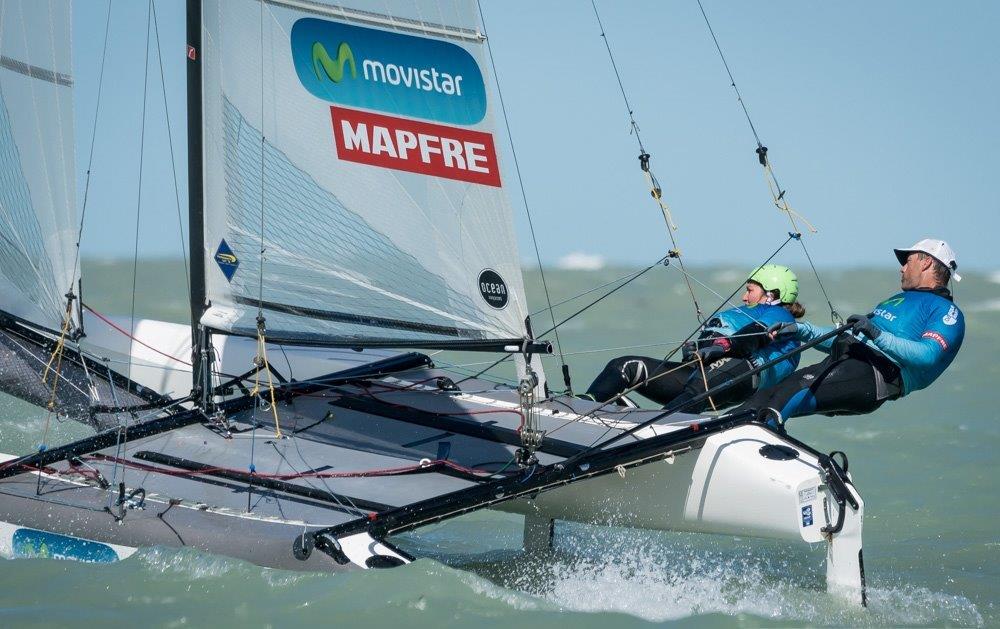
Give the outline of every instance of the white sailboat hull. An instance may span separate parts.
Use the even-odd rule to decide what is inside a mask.
[[[810,544],[827,542],[829,589],[860,602],[863,588],[860,540],[864,503],[853,487],[846,485],[859,507],[839,506],[817,454],[795,441],[755,424],[742,424],[674,448],[624,462],[612,472],[588,477],[586,471],[573,481],[547,489],[530,498],[498,503],[495,508],[525,515],[526,548],[543,548],[549,543],[553,520],[626,527],[770,538]],[[188,394],[190,386],[190,331],[186,326],[150,320],[138,321],[131,338],[103,322],[88,321],[87,349],[118,364],[131,364],[131,379],[173,398]],[[277,370],[301,380],[361,364],[389,355],[383,352],[297,348],[273,349],[270,353]],[[223,373],[245,373],[257,349],[253,339],[221,336],[215,344]],[[296,564],[279,541],[274,550],[246,557],[253,562],[290,567]],[[510,403],[478,393],[447,398],[452,402],[508,408]],[[693,418],[684,423],[656,424],[636,434],[640,441],[687,427]],[[236,519],[250,526],[255,517],[229,510],[222,521]],[[209,535],[203,539],[206,550],[233,554],[228,542],[215,549]],[[351,563],[364,567],[365,552],[350,551]],[[99,538],[110,544],[124,541],[113,535]],[[126,546],[141,545],[142,536],[127,540]],[[302,568],[317,568],[315,555]],[[220,534],[226,526],[214,524]],[[44,527],[44,518],[33,524]],[[633,424],[619,424],[619,430]],[[286,555],[279,560],[270,555]]]

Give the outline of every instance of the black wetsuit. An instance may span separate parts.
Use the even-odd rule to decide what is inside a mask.
[[[626,390],[631,389],[657,403],[675,409],[693,397],[705,391],[705,384],[697,364],[687,364],[640,356],[625,356],[610,360],[586,392],[596,400],[602,402],[608,401]],[[743,358],[722,358],[704,366],[709,388],[746,373],[753,367],[750,360]],[[755,378],[746,378],[711,399],[718,408],[735,405],[750,396],[755,391]],[[712,407],[708,399],[684,410],[699,412]]]
[[[696,345],[700,349],[714,344],[725,350],[721,358],[704,362],[705,371],[704,378],[697,363],[668,362],[643,356],[625,356],[610,361],[590,386],[587,393],[597,401],[605,402],[630,389],[670,409],[676,409],[695,396],[710,388],[743,375],[755,367],[786,353],[798,345],[795,339],[770,340],[764,333],[772,324],[795,321],[788,310],[779,304],[762,304],[738,307],[721,312],[708,321]],[[728,407],[743,401],[757,389],[771,386],[793,372],[799,362],[797,354],[753,377],[743,379],[708,400],[683,409],[690,412],[702,412],[714,404],[716,408]]]

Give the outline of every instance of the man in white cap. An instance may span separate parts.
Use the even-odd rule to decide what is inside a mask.
[[[945,241],[933,239],[924,239],[907,248],[893,250],[901,266],[901,292],[879,303],[870,314],[849,316],[852,330],[815,347],[831,355],[819,363],[800,369],[773,388],[760,391],[748,400],[741,408],[755,408],[768,423],[779,424],[791,417],[813,414],[836,415],[871,413],[887,400],[896,399],[928,386],[951,364],[961,345],[964,335],[964,316],[957,306],[948,287],[950,280],[959,281],[955,254]],[[782,324],[771,329],[776,337],[794,337],[805,343],[831,331],[805,322]]]

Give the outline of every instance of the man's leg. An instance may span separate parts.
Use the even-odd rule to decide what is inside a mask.
[[[777,385],[753,396],[742,406],[759,410],[772,409],[783,419],[812,414],[824,414],[831,415],[868,413],[878,408],[887,398],[880,399],[873,366],[865,361],[850,357],[835,359],[828,358],[817,364],[799,370]]]

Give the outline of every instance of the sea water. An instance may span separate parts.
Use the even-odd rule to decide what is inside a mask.
[[[0,559],[0,626],[184,627],[189,626],[289,627],[300,626],[560,626],[590,627],[663,625],[693,627],[838,625],[867,626],[1000,626],[1000,502],[995,481],[1000,443],[1000,413],[996,398],[1000,383],[1000,273],[965,273],[956,299],[967,315],[967,336],[954,365],[931,387],[863,417],[796,419],[788,431],[823,451],[847,451],[852,475],[866,502],[863,545],[870,606],[860,611],[825,593],[824,548],[745,538],[641,531],[558,523],[553,552],[529,556],[521,553],[521,518],[485,510],[396,538],[406,550],[429,558],[395,569],[334,575],[277,571],[188,549],[148,548],[115,565],[39,559]],[[690,331],[697,318],[682,277],[674,267],[658,267],[560,329],[559,340],[576,389],[581,391],[609,358],[628,353],[661,357]],[[898,288],[898,274],[888,269],[821,271],[825,286],[841,315],[867,311]],[[188,307],[179,263],[159,262],[140,266],[136,315],[183,321]],[[131,264],[90,262],[85,300],[102,313],[128,315],[131,308]],[[24,454],[36,447],[44,424],[43,411],[4,397],[0,401],[0,450]],[[630,269],[552,270],[545,272],[553,303],[627,274]],[[739,285],[746,269],[695,269],[697,298],[706,313]],[[812,322],[830,321],[829,308],[815,281],[802,272],[801,299]],[[435,360],[471,373],[489,356],[437,354]],[[528,271],[529,302],[538,308],[545,304],[534,272]],[[62,439],[85,435],[87,430],[69,422],[55,427]],[[557,321],[604,292],[557,307]],[[554,389],[563,387],[557,357],[545,361]],[[547,312],[534,315],[536,331],[552,325]],[[820,355],[809,351],[803,360],[815,361]]]

